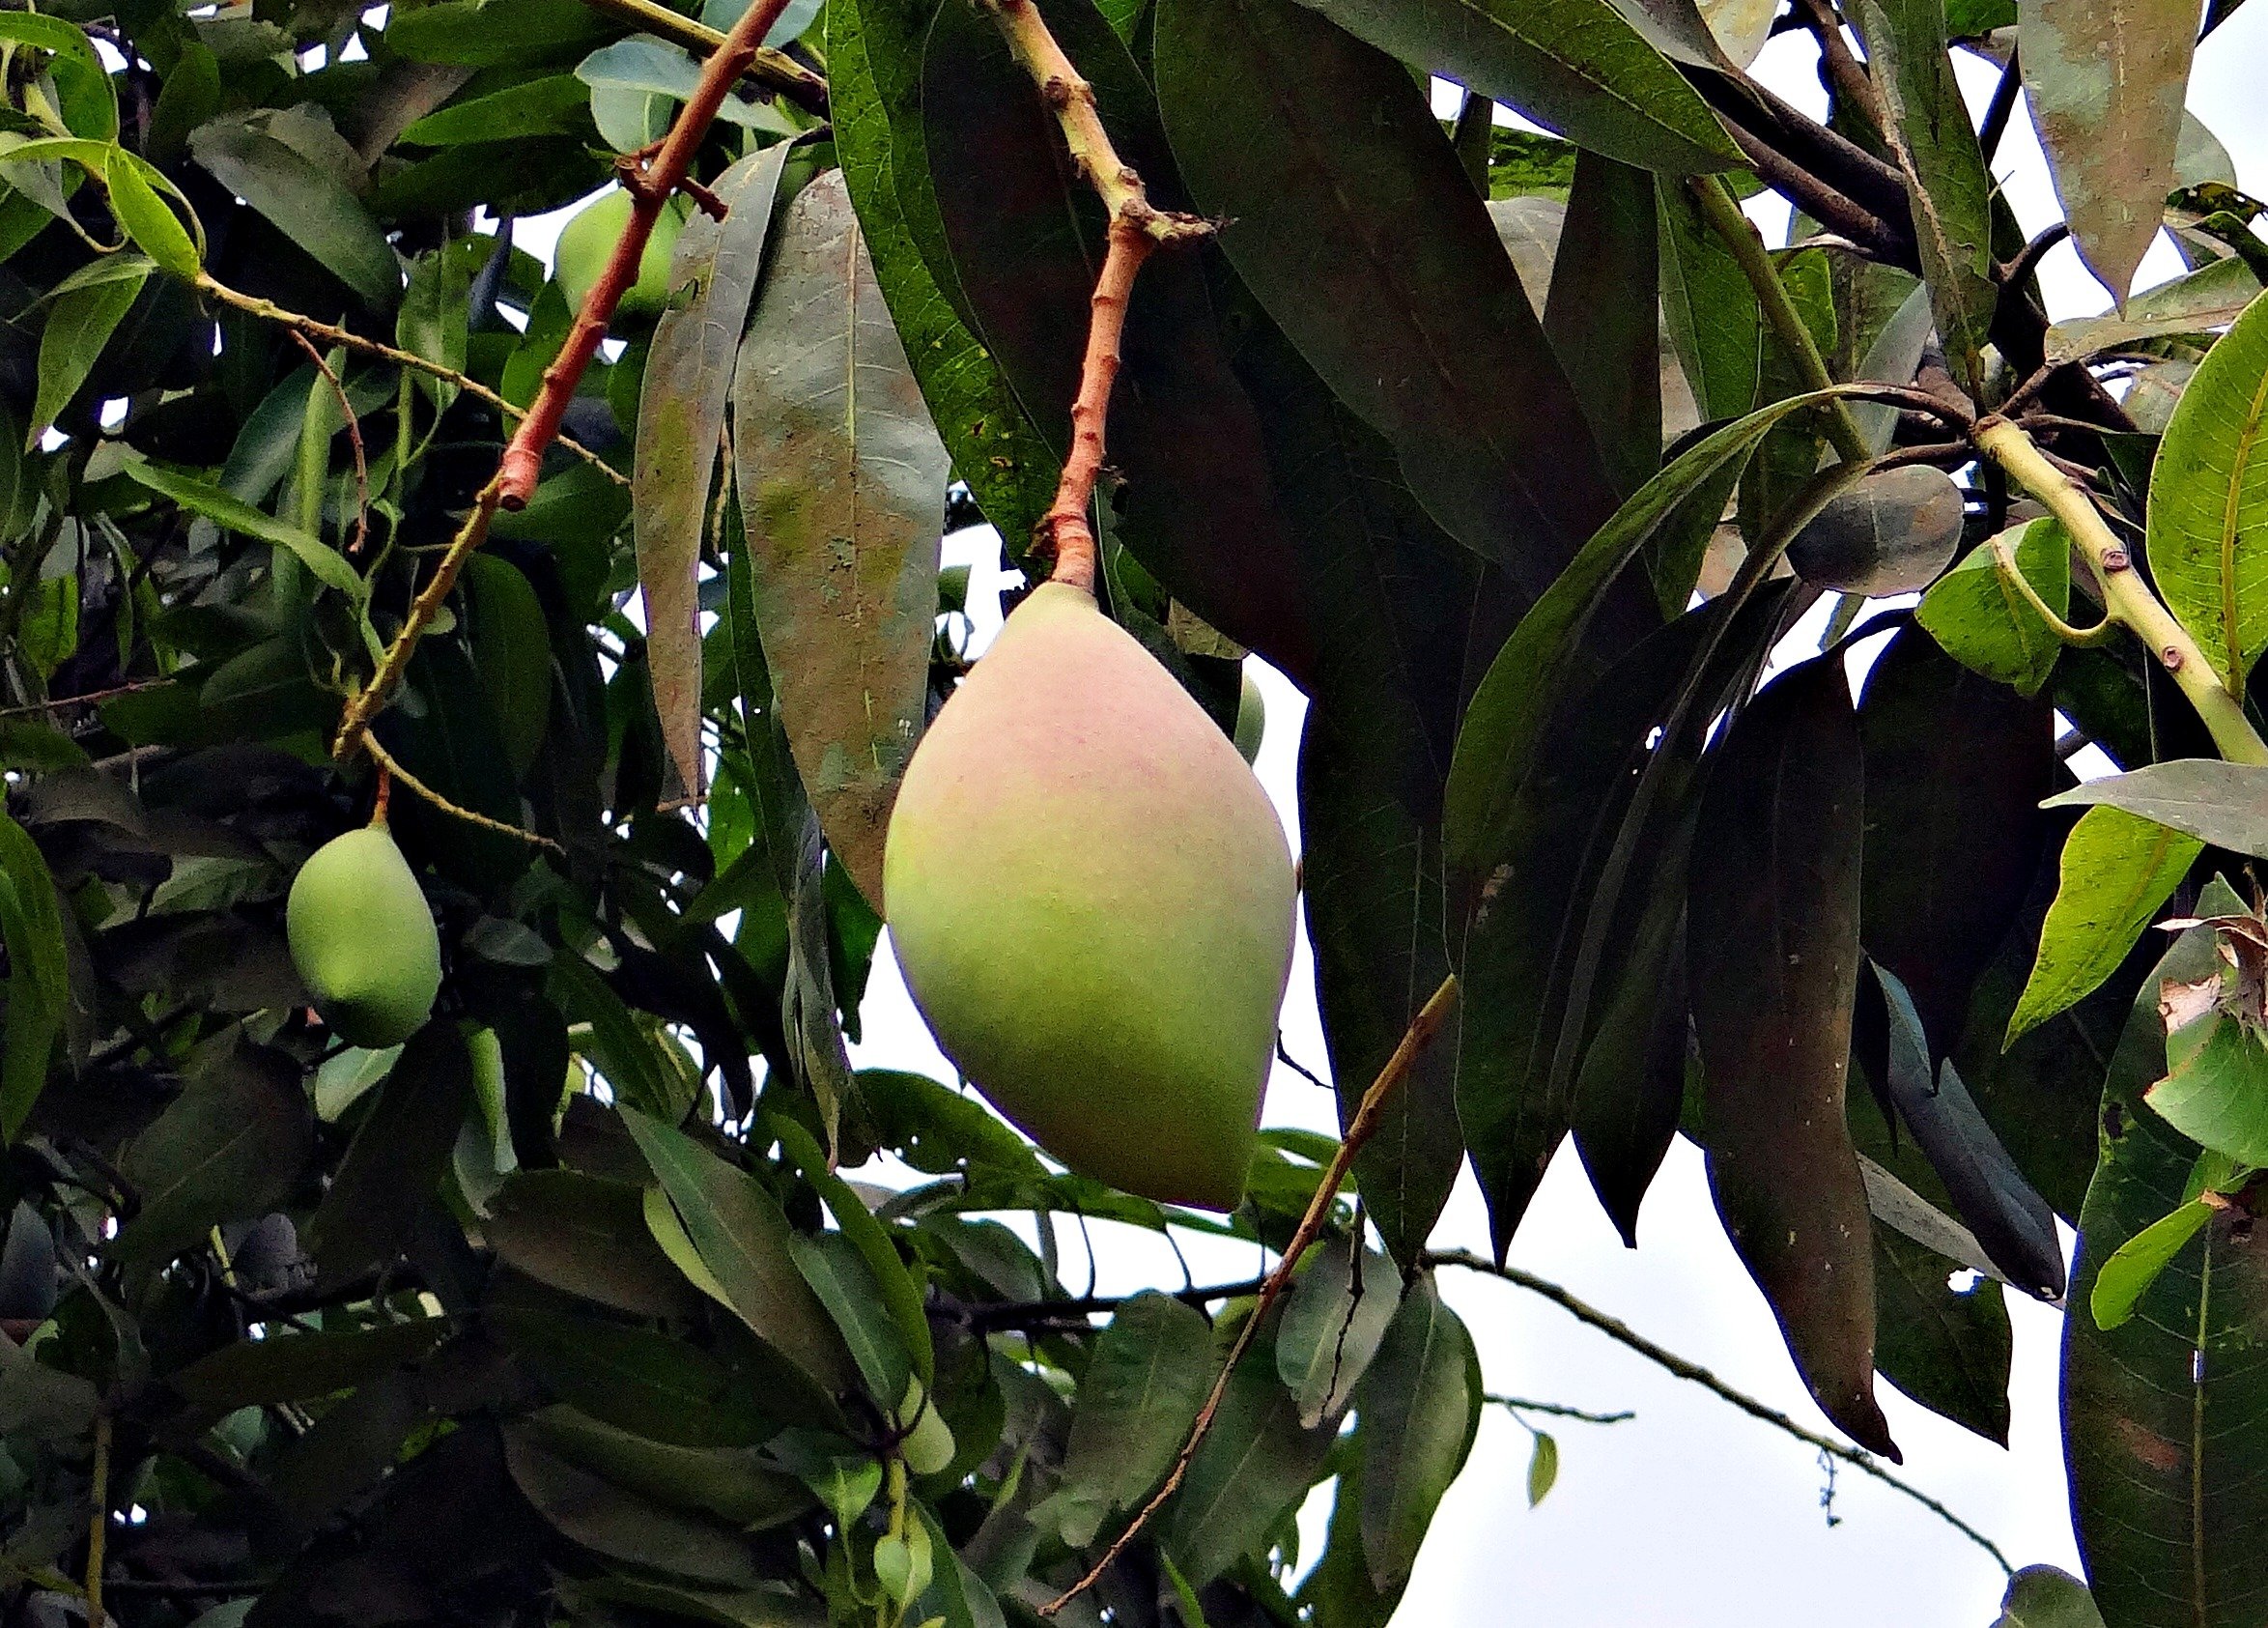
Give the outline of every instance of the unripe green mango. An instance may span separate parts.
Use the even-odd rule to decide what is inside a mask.
[[[1233,733],[1233,743],[1247,764],[1255,763],[1264,738],[1265,703],[1260,688],[1247,671],[1242,675],[1239,703]]]
[[[599,280],[632,214],[633,200],[617,186],[569,219],[557,239],[554,263],[555,279],[571,311],[580,312],[593,285]],[[622,296],[616,310],[625,316],[655,317],[666,307],[669,292],[671,255],[689,214],[684,198],[672,197],[663,208],[641,256],[638,277]]]
[[[908,766],[892,817],[885,854],[886,914],[901,971],[942,1047],[1007,1118],[1070,1168],[1151,1199],[1228,1210],[1242,1196],[1291,954],[1295,888],[1290,855],[1271,804],[1233,744],[1161,666],[1077,587],[1048,583],[1025,600],[931,726]]]
[[[912,1427],[900,1444],[899,1451],[909,1471],[918,1477],[936,1474],[950,1467],[958,1448],[951,1431],[935,1406],[925,1406],[926,1395],[920,1380],[910,1375],[905,1394],[896,1414],[894,1423],[903,1430],[910,1419]]]
[[[294,880],[287,905],[287,936],[294,963],[324,1019],[340,1037],[358,1046],[382,1048],[402,1043],[425,1024],[431,1014],[440,982],[439,946],[432,914],[414,875],[384,826],[370,826],[342,835],[314,852]]]

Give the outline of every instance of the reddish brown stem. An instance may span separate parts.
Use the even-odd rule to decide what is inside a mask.
[[[1105,429],[1114,384],[1120,365],[1120,345],[1127,306],[1136,276],[1157,243],[1132,215],[1121,214],[1111,221],[1107,255],[1091,299],[1091,319],[1078,393],[1071,408],[1072,443],[1053,502],[1039,524],[1040,540],[1055,559],[1050,579],[1092,591],[1096,571],[1096,542],[1087,516],[1105,455]]]
[[[543,455],[558,435],[561,420],[625,291],[634,283],[659,212],[682,182],[724,98],[789,0],[754,0],[704,66],[699,80],[651,162],[625,179],[634,209],[604,272],[590,291],[563,347],[544,375],[540,391],[506,448],[495,476],[488,482],[380,661],[368,686],[350,699],[331,748],[333,758],[344,759],[364,744],[371,721],[391,698],[416,643],[444,602],[469,554],[480,546],[498,508],[522,509],[536,486]]]
[[[338,374],[303,332],[292,328],[290,332],[329,386],[339,406],[350,439],[356,482],[356,509],[354,535],[346,551],[351,557],[359,556],[368,539],[369,489],[366,452],[357,416]]]
[[[524,507],[537,484],[542,458],[558,430],[567,406],[604,337],[623,295],[637,282],[648,240],[663,209],[679,187],[732,85],[754,60],[761,42],[789,0],[753,0],[704,65],[697,83],[650,164],[624,180],[633,201],[633,210],[605,270],[590,290],[562,347],[544,375],[541,391],[505,450],[498,473],[500,505],[513,511]]]
[[[1234,1371],[1305,1254],[1320,1233],[1352,1162],[1375,1131],[1386,1104],[1454,1011],[1460,989],[1455,976],[1444,979],[1409,1024],[1392,1055],[1370,1085],[1290,1242],[1266,1279],[1164,1482],[1079,1582],[1040,1608],[1039,1614],[1050,1618],[1096,1582],[1183,1483],[1193,1459],[1211,1429]]]

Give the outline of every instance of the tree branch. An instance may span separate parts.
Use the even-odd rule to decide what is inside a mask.
[[[1240,1329],[1164,1482],[1078,1582],[1039,1609],[1041,1616],[1052,1617],[1099,1579],[1181,1484],[1198,1450],[1211,1428],[1236,1367],[1304,1255],[1316,1240],[1356,1156],[1374,1134],[1386,1104],[1455,1009],[1460,987],[1454,975],[1444,979],[1410,1023],[1397,1046],[1367,1091],[1291,1239],[1262,1285],[1252,1311]]]
[[[1093,187],[1110,215],[1108,249],[1091,300],[1090,327],[1078,390],[1071,411],[1073,443],[1052,503],[1035,528],[1035,551],[1053,559],[1050,579],[1092,591],[1097,547],[1087,515],[1103,464],[1108,409],[1120,359],[1120,340],[1133,283],[1144,262],[1158,245],[1205,238],[1213,228],[1199,217],[1153,208],[1139,174],[1119,156],[1101,121],[1093,90],[1065,55],[1032,0],[979,0],[1003,32],[1014,60],[1026,71],[1056,118],[1074,164]]]
[[[522,509],[536,486],[544,453],[558,436],[562,417],[625,293],[637,279],[652,230],[664,206],[689,177],[692,162],[732,84],[755,58],[757,47],[789,0],[753,0],[710,58],[655,157],[643,165],[621,160],[633,209],[605,269],[592,286],[561,349],[544,374],[542,386],[501,457],[496,475],[477,494],[474,504],[383,654],[368,685],[350,699],[330,750],[341,760],[366,743],[370,723],[397,688],[411,652],[451,590],[467,557],[483,542],[498,508]]]
[[[2006,1573],[2013,1575],[2013,1565],[1992,1540],[1928,1494],[1880,1465],[1870,1454],[1806,1428],[1781,1413],[1731,1385],[1707,1369],[1652,1341],[1617,1318],[1583,1301],[1557,1283],[1464,1250],[1428,1251],[1423,1258],[1425,1265],[1455,1267],[1492,1276],[1551,1301],[1578,1319],[1679,1378],[1700,1385],[1752,1416],[1838,1460],[1850,1464],[1924,1506],[1991,1555]]]

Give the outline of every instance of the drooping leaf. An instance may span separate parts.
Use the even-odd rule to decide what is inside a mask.
[[[1330,1444],[1330,1429],[1302,1430],[1295,1402],[1276,1378],[1274,1358],[1263,1339],[1249,1351],[1233,1374],[1213,1425],[1163,1517],[1159,1539],[1193,1586],[1203,1588],[1264,1540],[1306,1494]]]
[[[2079,1310],[2064,1320],[2065,1447],[2081,1553],[2105,1620],[2162,1628],[2235,1628],[2256,1617],[2268,1593],[2253,1535],[2268,1518],[2268,1487],[2257,1474],[2261,1441],[2268,1432],[2268,1370],[2257,1361],[2255,1328],[2268,1310],[2268,1241],[2238,1212],[2217,1212],[2140,1294],[2132,1317],[2109,1330]],[[2166,1128],[2143,1100],[2143,1092],[2165,1072],[2166,1047],[2157,993],[2163,980],[2194,981],[2217,969],[2211,928],[2193,928],[2176,941],[2138,998],[2105,1088],[2100,1163],[2082,1214],[2073,1300],[2089,1305],[2106,1264],[2137,1235],[2181,1206],[2195,1160],[2195,1147]],[[2229,890],[2215,884],[2198,903],[2203,914],[2241,908]]]
[[[2030,106],[2080,255],[2122,306],[2137,269],[2159,229],[2166,198],[2176,185],[2175,160],[2197,22],[2181,8],[2131,0],[2020,0],[2017,46]]]
[[[1367,1251],[1357,1256],[1330,1242],[1313,1250],[1310,1263],[1289,1294],[1275,1342],[1279,1376],[1298,1401],[1302,1426],[1310,1428],[1344,1412],[1376,1353],[1401,1300],[1399,1274],[1384,1257]]]
[[[921,1291],[887,1230],[867,1209],[855,1190],[833,1171],[815,1141],[799,1124],[776,1114],[767,1123],[787,1156],[827,1205],[840,1230],[872,1272],[883,1305],[911,1356],[915,1376],[927,1385],[933,1378],[932,1343]]]
[[[506,1426],[504,1442],[515,1485],[555,1528],[587,1550],[698,1583],[753,1586],[765,1577],[746,1540],[724,1524],[663,1504],[638,1492],[614,1484],[552,1451],[523,1424]]]
[[[1712,1190],[1736,1247],[1771,1301],[1808,1386],[1828,1415],[1862,1444],[1895,1459],[1897,1451],[1873,1396],[1874,1293],[1866,1203],[1845,1119],[1843,1101],[1857,974],[1863,790],[1861,745],[1841,661],[1826,658],[1782,676],[1741,716],[1712,773],[1693,847],[1687,927],[1688,966],[1706,1082],[1703,1114]]]
[[[2023,1568],[2010,1579],[2002,1603],[2002,1614],[1992,1628],[2103,1628],[2103,1618],[2084,1582],[2052,1566],[2036,1565]]]
[[[1878,964],[1875,969],[1888,1012],[1888,1042],[1885,1092],[1948,1193],[1954,1210],[2009,1282],[2046,1300],[2060,1300],[2064,1289],[2064,1262],[2053,1212],[2013,1162],[1990,1125],[1986,1123],[1950,1060],[1936,1066],[1910,994],[1900,981]]]
[[[2101,984],[2118,966],[2205,846],[2202,841],[2118,807],[2090,808],[2066,838],[2061,860],[2061,883],[2042,929],[2036,962],[2006,1029],[2008,1042],[2074,1003]]]
[[[2070,542],[2057,522],[2040,517],[1975,549],[1927,589],[1915,613],[1915,619],[1950,656],[1974,671],[2033,697],[2046,686],[2063,645],[2020,591],[2006,581],[1998,564],[1995,546],[2005,544],[2016,566],[2049,609],[2067,618],[2070,608]]]
[[[1063,1468],[1063,1483],[1049,1507],[1066,1542],[1084,1548],[1114,1512],[1132,1506],[1161,1480],[1192,1426],[1216,1371],[1208,1328],[1199,1311],[1168,1296],[1145,1292],[1122,1304],[1097,1337],[1080,1385]]]
[[[45,1085],[55,1045],[64,1029],[70,998],[69,951],[55,881],[37,843],[22,827],[0,813],[0,934],[9,957],[6,1037],[0,1062],[0,1143],[14,1143]]]
[[[418,1220],[418,1210],[435,1196],[471,1098],[471,1064],[464,1040],[455,1022],[442,1017],[424,1026],[402,1050],[356,1130],[322,1202],[305,1226],[305,1244],[326,1282],[336,1282],[393,1256]]]
[[[56,292],[41,334],[38,388],[23,446],[32,449],[87,381],[102,352],[138,299],[153,268],[137,255],[105,263],[106,275],[79,281]]]
[[[800,771],[833,849],[871,902],[880,903],[882,840],[894,791],[922,722],[949,465],[882,300],[838,170],[807,186],[790,206],[775,259],[741,350],[734,386],[739,489],[767,665]]]
[[[1373,1583],[1383,1593],[1405,1584],[1442,1496],[1462,1467],[1476,1429],[1482,1401],[1477,1352],[1462,1320],[1444,1303],[1430,1274],[1413,1281],[1388,1328],[1363,1387],[1364,1429],[1375,1432],[1363,1484],[1362,1533]]]
[[[1919,631],[1898,633],[1870,671],[1859,707],[1867,799],[1861,940],[1869,956],[1900,979],[1912,996],[1934,1057],[1957,1041],[1976,980],[1995,953],[2029,891],[2052,825],[2037,804],[2054,789],[2054,718],[2046,700],[2030,700],[1956,664]]]
[[[1002,371],[954,307],[959,289],[942,286],[950,275],[917,120],[922,34],[932,8],[919,0],[845,0],[825,10],[830,109],[836,148],[880,288],[953,467],[1013,553],[1020,553],[1051,499],[1058,474],[1052,458],[1030,426]],[[907,194],[921,193],[921,221]]]
[[[137,458],[128,458],[123,471],[142,485],[226,528],[280,548],[303,564],[319,581],[358,602],[364,591],[363,582],[344,557],[300,528],[278,521],[205,480]]]
[[[2114,1329],[2133,1317],[2140,1300],[2169,1265],[2212,1219],[2215,1207],[2201,1200],[2190,1201],[2128,1238],[2101,1264],[2086,1307],[2100,1328]]]
[[[2268,1167],[2268,1051],[2255,1028],[2232,1014],[2215,1010],[2175,1029],[2167,1036],[2168,1075],[2149,1089],[2145,1100],[2167,1124],[2209,1151],[2252,1167]]]
[[[1645,171],[1587,151],[1578,158],[1544,316],[1545,330],[1583,404],[1618,494],[1633,493],[1660,469],[1662,437],[1662,354],[1659,336],[1655,184]]]
[[[1667,330],[1704,421],[1744,416],[1758,406],[1759,368],[1768,341],[1762,311],[1755,293],[1726,245],[1703,217],[1689,188],[1665,177],[1657,181],[1662,309]]]
[[[788,1222],[777,1203],[750,1173],[736,1169],[682,1132],[635,1110],[625,1110],[622,1118],[685,1225],[689,1237],[724,1294],[726,1303],[758,1337],[774,1345],[805,1370],[824,1390],[840,1390],[848,1379],[841,1347],[798,1271],[790,1250]]]
[[[505,1304],[487,1309],[483,1320],[514,1357],[563,1401],[603,1423],[657,1442],[694,1448],[751,1447],[768,1439],[780,1422],[768,1405],[778,1398],[751,1394],[751,1377],[687,1341],[655,1329],[594,1317]]]
[[[2154,764],[2075,787],[2049,800],[2049,807],[2106,806],[2238,853],[2268,858],[2268,767],[2205,758],[2182,758]]]
[[[1395,57],[1438,72],[1558,130],[1584,149],[1631,165],[1676,173],[1723,169],[1740,162],[1740,153],[1695,90],[1607,0],[1425,0],[1399,6],[1376,0],[1303,0],[1356,36]]]
[[[503,1262],[555,1288],[640,1317],[686,1316],[696,1301],[652,1242],[643,1217],[640,1188],[630,1184],[568,1169],[522,1170],[505,1181],[491,1201],[486,1236]]]
[[[1156,25],[1161,109],[1180,166],[1201,208],[1233,218],[1220,245],[1254,295],[1335,393],[1393,443],[1412,489],[1442,527],[1465,545],[1503,563],[1523,592],[1541,594],[1577,544],[1613,511],[1612,489],[1577,401],[1468,181],[1403,68],[1290,0],[1160,1]],[[1421,366],[1379,370],[1380,353],[1424,359]]]
[[[280,1052],[249,1043],[236,1031],[208,1042],[189,1071],[184,1092],[127,1150],[122,1170],[141,1195],[141,1207],[113,1242],[109,1251],[119,1260],[158,1262],[198,1241],[217,1222],[259,1215],[280,1202],[314,1151],[314,1122],[292,1061]]]
[[[372,1328],[283,1334],[260,1341],[230,1344],[167,1377],[166,1385],[190,1401],[219,1414],[242,1407],[315,1399],[369,1383],[380,1375],[427,1357],[450,1330],[445,1318],[425,1318]]]
[[[2241,695],[2247,673],[2268,641],[2268,554],[2257,541],[2268,521],[2268,298],[2255,298],[2231,328],[2210,350],[2184,391],[2161,443],[2151,476],[2146,544],[2152,573],[2169,608],[2196,639],[2225,688]]]
[[[1944,0],[1858,0],[1856,15],[1890,128],[1883,132],[1905,180],[1921,261],[1931,291],[1940,333],[1955,379],[1972,397],[1983,397],[1982,357],[1998,298],[1992,275],[1991,181],[1947,52]]]
[[[2010,1421],[2009,1378],[2013,1339],[2000,1285],[1981,1275],[1964,1292],[1948,1287],[1948,1263],[1942,1255],[1878,1222],[1873,1230],[1874,1273],[1877,1296],[1877,1368],[1881,1375],[1916,1402],[1994,1442],[2005,1444]]]
[[[153,183],[153,176],[171,192],[174,185],[141,158],[120,147],[113,151],[105,170],[112,209],[138,247],[160,269],[177,277],[193,280],[201,268],[197,245]]]
[[[742,331],[754,292],[775,194],[790,147],[782,142],[741,160],[718,179],[713,188],[730,212],[722,222],[696,210],[680,234],[671,264],[672,301],[656,325],[642,375],[632,488],[639,576],[646,615],[648,670],[663,735],[685,793],[698,797],[707,778],[700,742],[701,659],[697,597],[698,557],[709,520],[711,480]]]
[[[199,128],[189,139],[197,162],[267,218],[287,238],[373,307],[390,312],[400,300],[402,277],[398,257],[365,205],[335,177],[269,129],[240,117],[223,117]]]

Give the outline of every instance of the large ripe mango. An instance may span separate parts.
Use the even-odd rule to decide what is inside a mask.
[[[886,913],[900,969],[942,1047],[1003,1113],[1070,1168],[1154,1200],[1231,1209],[1243,1191],[1291,956],[1295,881],[1286,839],[1267,797],[1235,748],[1174,678],[1080,588],[1049,583],[1013,612],[996,642],[942,710],[910,762],[892,817],[885,854]]]
[[[439,939],[430,908],[415,877],[386,828],[376,825],[343,834],[314,852],[296,876],[287,902],[287,936],[295,966],[326,1023],[342,1038],[361,1047],[382,1048],[404,1042],[429,1019],[441,981]]]

